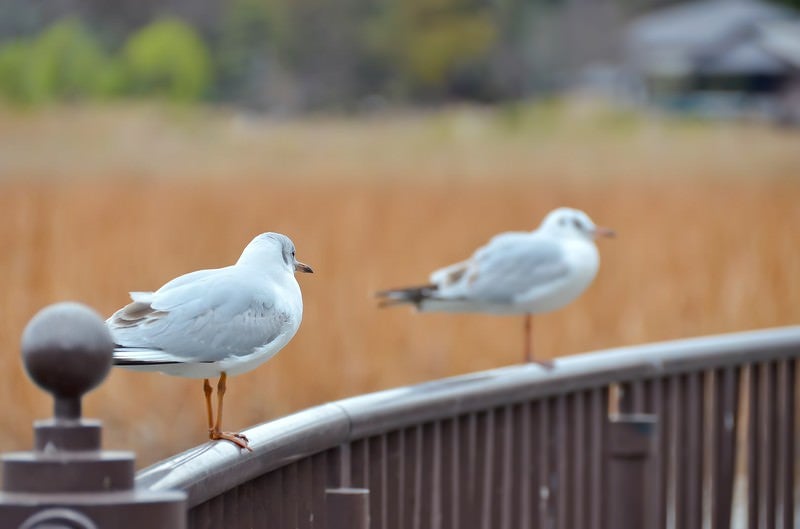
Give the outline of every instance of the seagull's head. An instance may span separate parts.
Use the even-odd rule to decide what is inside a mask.
[[[254,264],[258,266],[282,267],[292,273],[296,272],[313,273],[312,268],[296,259],[295,247],[290,238],[282,234],[269,232],[256,236],[247,246],[236,264]]]
[[[539,228],[542,231],[565,237],[574,237],[593,240],[599,237],[615,237],[615,232],[609,228],[597,227],[587,214],[582,211],[571,208],[563,207],[551,211],[545,218]]]

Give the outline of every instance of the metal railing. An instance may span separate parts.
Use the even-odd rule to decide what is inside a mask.
[[[178,489],[188,492],[189,527],[351,528],[394,529],[622,529],[620,518],[639,528],[668,529],[728,528],[740,518],[747,528],[794,528],[797,508],[797,358],[800,354],[800,326],[623,348],[559,359],[551,372],[534,365],[513,366],[355,397],[317,407],[247,430],[253,453],[242,453],[230,443],[207,443],[138,472],[136,484],[155,492]],[[738,478],[746,486],[740,502],[734,485]],[[627,414],[620,420],[609,419],[609,411]],[[744,517],[732,511],[742,504]]]

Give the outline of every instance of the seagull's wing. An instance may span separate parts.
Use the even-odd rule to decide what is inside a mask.
[[[505,232],[495,236],[483,247],[479,248],[471,258],[442,268],[435,271],[429,277],[430,283],[440,289],[444,289],[459,284],[465,277],[476,265],[476,259],[479,254],[487,248],[499,246],[508,243],[531,236],[529,232]]]
[[[117,356],[121,358],[124,352],[129,359],[147,359],[144,351],[165,351],[165,358],[153,358],[154,361],[176,359],[186,362],[216,361],[226,357],[247,355],[273,341],[286,331],[286,325],[293,317],[285,302],[264,286],[255,286],[251,280],[233,266],[196,276],[193,280],[169,283],[151,295],[136,293],[134,301],[113,315],[107,323],[119,348]]]
[[[509,232],[497,236],[483,247],[479,248],[459,273],[459,277],[453,282],[440,284],[435,297],[449,299],[463,299],[501,303],[513,302],[515,298],[539,286],[566,276],[569,270],[561,247],[556,240],[524,232]],[[450,277],[455,278],[455,273],[451,272]]]

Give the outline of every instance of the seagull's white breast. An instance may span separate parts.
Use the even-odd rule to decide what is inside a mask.
[[[550,312],[561,308],[573,301],[585,291],[595,278],[599,267],[599,257],[597,249],[593,242],[581,239],[569,239],[561,242],[564,249],[564,259],[568,269],[567,274],[555,281],[535,287],[517,296],[514,301],[515,312],[532,314]]]

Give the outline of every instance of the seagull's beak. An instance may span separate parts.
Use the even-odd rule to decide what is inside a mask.
[[[295,261],[295,266],[294,268],[296,272],[311,273],[313,273],[313,269],[309,266],[301,262],[297,261]]]
[[[612,229],[604,227],[595,227],[593,234],[594,238],[602,237],[611,238],[616,237],[616,232]]]

